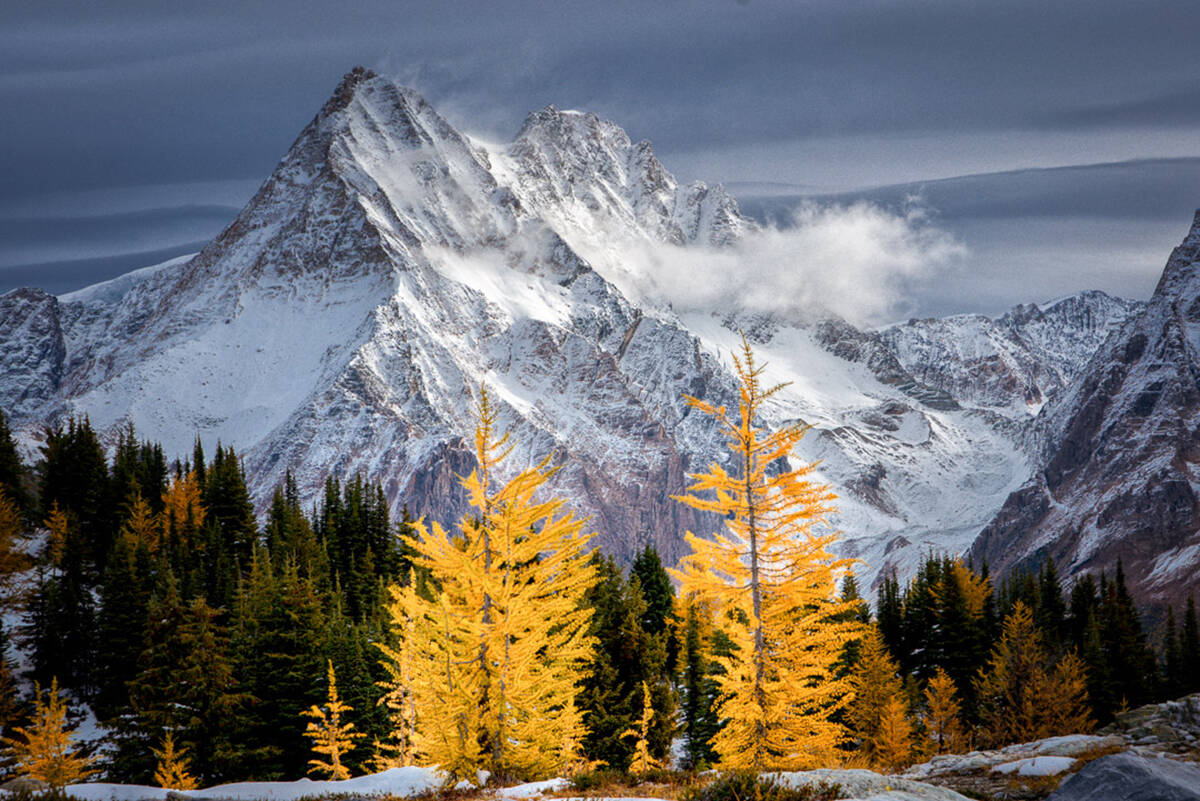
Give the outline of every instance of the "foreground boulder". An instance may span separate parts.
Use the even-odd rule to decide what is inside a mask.
[[[1200,801],[1200,766],[1161,757],[1149,758],[1128,751],[1096,759],[1063,782],[1046,801]]]
[[[824,785],[839,785],[843,799],[869,799],[873,801],[968,801],[966,797],[950,789],[896,776],[884,776],[869,770],[855,769],[820,769],[809,771],[780,774],[778,778],[781,784],[797,788]]]

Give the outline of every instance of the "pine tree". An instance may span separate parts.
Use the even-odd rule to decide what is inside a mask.
[[[1164,678],[1164,690],[1167,698],[1174,698],[1183,694],[1183,689],[1186,683],[1182,650],[1176,624],[1174,609],[1168,606],[1165,628],[1162,671]]]
[[[155,772],[154,778],[159,787],[179,791],[195,790],[198,786],[196,779],[190,775],[186,749],[176,747],[173,733],[168,731],[164,737],[162,749],[152,751],[159,759]]]
[[[19,514],[23,516],[30,511],[33,505],[29,485],[29,476],[17,450],[16,443],[4,413],[0,409],[0,493],[4,494],[16,507]]]
[[[1200,626],[1198,622],[1194,596],[1189,595],[1186,607],[1181,643],[1182,660],[1184,667],[1182,692],[1187,693],[1193,693],[1200,692]]]
[[[924,693],[926,712],[925,726],[929,737],[934,745],[935,752],[939,754],[957,752],[966,745],[961,716],[961,705],[958,699],[955,681],[940,667],[928,683]]]
[[[652,755],[660,759],[667,754],[674,732],[674,698],[666,666],[666,628],[656,635],[646,631],[647,608],[640,582],[635,577],[627,580],[612,558],[595,555],[592,561],[599,579],[586,595],[585,605],[593,611],[590,633],[596,646],[582,677],[577,706],[589,723],[585,750],[590,758],[602,761],[612,769],[627,769],[633,757],[633,745],[623,733],[636,725],[641,713],[643,682],[650,686],[657,715],[648,737]]]
[[[276,565],[269,554],[259,548],[236,592],[231,629],[231,653],[235,672],[248,699],[238,716],[239,763],[241,775],[263,780],[283,780],[306,772],[308,743],[304,736],[303,711],[322,701],[324,694],[313,677],[323,674],[328,656],[327,634],[329,626],[320,591],[313,577],[303,576],[295,562],[284,557],[282,565]]]
[[[711,658],[713,635],[710,610],[689,599],[686,611],[682,660],[683,676],[685,752],[684,765],[688,770],[697,771],[710,763],[717,757],[711,746],[711,740],[719,728],[715,707],[719,690],[714,675],[714,665]]]
[[[508,452],[507,436],[496,438],[497,413],[486,390],[481,393],[475,442],[477,468],[463,482],[472,511],[461,520],[461,535],[452,538],[436,521],[430,529],[417,523],[418,536],[408,540],[417,564],[431,572],[440,589],[432,600],[408,588],[394,590],[392,614],[398,629],[416,632],[411,646],[416,677],[412,687],[418,713],[416,746],[424,758],[461,777],[474,777],[480,767],[501,778],[550,775],[558,769],[565,715],[577,693],[577,680],[593,646],[587,633],[590,613],[580,602],[596,578],[584,552],[589,537],[582,534],[583,523],[564,511],[563,500],[533,501],[552,471],[546,464],[522,471],[501,486],[494,474]]]
[[[727,532],[708,541],[688,531],[687,540],[693,551],[676,574],[684,591],[714,605],[735,646],[732,654],[722,659],[720,716],[728,721],[712,743],[726,769],[795,769],[835,760],[837,746],[845,740],[845,732],[831,717],[847,702],[845,682],[834,677],[836,663],[847,641],[856,636],[858,625],[837,618],[852,607],[833,600],[836,575],[849,567],[849,561],[835,559],[827,550],[836,535],[818,535],[811,530],[831,511],[832,491],[807,480],[815,466],[775,473],[767,468],[788,457],[806,429],[793,424],[768,435],[756,423],[763,403],[782,387],[762,388],[762,367],[756,364],[750,346],[743,337],[742,354],[734,362],[741,383],[738,416],[691,396],[688,405],[714,418],[725,431],[735,469],[732,474],[716,463],[695,478],[688,495],[676,498],[693,508],[725,517]]]
[[[642,694],[642,711],[636,728],[627,729],[621,736],[635,740],[632,760],[630,764],[630,772],[634,774],[643,774],[662,767],[662,763],[650,755],[648,737],[654,717],[654,710],[651,700],[649,685],[643,681],[641,686]]]
[[[338,695],[335,671],[331,659],[328,663],[328,697],[324,707],[314,705],[302,714],[312,719],[306,727],[305,734],[313,742],[312,751],[328,758],[328,762],[317,759],[309,760],[310,773],[326,773],[332,780],[350,779],[349,771],[342,763],[342,756],[353,748],[355,740],[362,738],[363,734],[355,731],[352,722],[342,722],[342,714],[354,709],[341,701]]]
[[[28,727],[17,727],[13,730],[16,736],[5,741],[13,753],[19,773],[44,782],[54,788],[61,788],[67,785],[82,782],[92,774],[93,759],[80,754],[73,743],[75,732],[69,726],[67,720],[67,705],[60,695],[57,680],[52,680],[49,692],[44,692],[36,685],[32,721]]]

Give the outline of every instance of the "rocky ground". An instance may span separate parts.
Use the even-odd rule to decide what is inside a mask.
[[[1167,702],[1144,706],[1121,714],[1116,721],[1095,735],[1071,735],[960,755],[941,755],[905,771],[903,777],[948,788],[975,799],[1047,799],[1059,801],[1088,798],[1097,801],[1133,801],[1137,799],[1200,799],[1200,693]]]

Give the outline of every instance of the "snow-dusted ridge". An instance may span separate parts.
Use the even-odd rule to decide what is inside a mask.
[[[586,113],[546,108],[531,114],[512,144],[482,144],[456,131],[418,94],[358,68],[347,76],[237,219],[199,254],[56,299],[35,289],[0,295],[0,404],[33,449],[42,425],[83,413],[105,432],[130,422],[173,454],[187,454],[196,435],[234,445],[245,457],[255,499],[262,504],[290,469],[304,495],[315,496],[329,473],[381,479],[393,507],[451,522],[463,508],[455,477],[471,468],[472,395],[484,381],[495,390],[524,464],[549,456],[564,465],[553,487],[591,518],[602,546],[623,560],[653,542],[670,562],[681,556],[683,531],[709,532],[718,524],[671,500],[691,472],[723,456],[720,433],[681,399],[684,393],[724,402],[734,397],[729,355],[743,329],[769,365],[769,378],[793,382],[768,410],[768,423],[800,419],[814,427],[796,456],[822,460],[821,474],[842,497],[832,524],[844,532],[844,551],[861,558],[867,580],[891,564],[905,570],[930,549],[960,551],[1031,471],[1031,419],[1026,374],[1045,395],[1078,372],[1100,334],[1133,306],[1096,294],[1069,300],[1087,313],[1015,310],[1010,322],[912,322],[880,332],[860,330],[836,318],[792,319],[725,308],[679,312],[639,293],[640,252],[724,248],[757,234],[721,187],[677,184],[645,142],[633,143],[618,126]],[[1022,378],[974,394],[973,374],[991,349]]]

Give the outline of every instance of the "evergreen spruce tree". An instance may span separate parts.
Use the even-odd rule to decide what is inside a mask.
[[[301,712],[322,701],[323,693],[314,676],[321,676],[328,656],[328,622],[321,595],[313,578],[302,576],[297,565],[290,560],[277,567],[263,548],[255,554],[236,594],[231,627],[231,648],[235,671],[248,698],[238,714],[240,774],[260,780],[281,780],[303,774],[307,768],[307,744]]]
[[[906,647],[904,635],[904,624],[903,605],[900,587],[897,577],[894,572],[882,578],[877,595],[877,624],[883,640],[895,660],[900,664],[906,664],[911,661],[911,655]]]
[[[40,481],[40,499],[44,516],[49,516],[53,507],[60,509],[71,522],[69,534],[64,544],[61,567],[70,580],[91,588],[101,574],[116,535],[115,516],[117,504],[111,496],[107,462],[98,439],[88,420],[71,419],[66,429],[58,428],[46,430]]]
[[[627,769],[633,757],[633,743],[623,734],[635,726],[641,713],[643,684],[650,686],[657,715],[648,736],[652,756],[660,760],[666,756],[673,736],[674,703],[666,667],[666,628],[654,635],[646,630],[647,608],[639,580],[627,580],[611,558],[595,555],[592,561],[598,576],[597,582],[588,592],[585,603],[593,612],[590,633],[597,645],[582,678],[578,707],[588,724],[588,733],[584,740],[586,753],[590,759],[601,761],[615,769]]]
[[[19,515],[24,516],[32,510],[33,501],[30,489],[31,479],[20,457],[9,425],[2,409],[0,409],[0,493],[7,497],[16,507]]]
[[[1183,684],[1182,691],[1187,694],[1200,692],[1200,625],[1198,625],[1196,607],[1193,595],[1189,595],[1186,607],[1181,643],[1182,660],[1184,667],[1182,674]]]
[[[719,679],[722,690],[719,714],[728,721],[712,741],[724,767],[755,770],[800,768],[829,762],[847,735],[832,718],[847,702],[845,682],[833,676],[845,643],[858,634],[858,625],[837,618],[853,607],[835,600],[835,577],[849,567],[848,561],[835,559],[827,549],[836,536],[815,534],[812,529],[831,510],[832,491],[805,479],[814,466],[771,474],[767,467],[788,457],[805,429],[790,425],[768,435],[756,425],[761,406],[780,388],[765,389],[761,383],[762,370],[745,339],[735,366],[741,384],[738,416],[690,396],[687,404],[715,419],[727,435],[734,473],[714,463],[707,472],[693,476],[695,482],[680,500],[693,508],[725,517],[726,533],[710,540],[687,534],[692,551],[677,574],[684,591],[712,604],[735,646],[732,655],[719,659],[725,672]]]
[[[706,607],[689,600],[686,610],[682,659],[683,681],[683,730],[686,738],[683,766],[690,771],[702,770],[717,758],[710,742],[720,727],[715,709],[719,690],[714,674],[716,667],[712,659],[714,633],[712,629],[711,613]]]
[[[1174,698],[1183,694],[1183,689],[1185,685],[1183,653],[1178,635],[1174,610],[1168,606],[1165,627],[1162,672],[1164,679],[1164,692],[1167,698]]]
[[[143,526],[142,512],[148,512],[148,506],[138,497],[139,504],[126,524],[107,561],[104,577],[100,587],[100,606],[97,617],[96,662],[98,667],[96,679],[97,690],[92,703],[93,711],[101,721],[115,719],[128,703],[128,683],[137,675],[155,579],[150,545],[157,540],[151,529]]]

